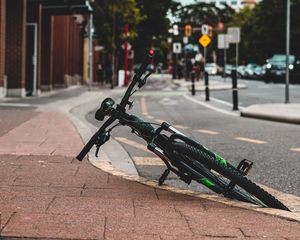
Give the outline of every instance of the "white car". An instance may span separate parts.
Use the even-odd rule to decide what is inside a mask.
[[[218,67],[216,63],[207,63],[205,66],[205,71],[210,75],[216,75],[218,72]]]

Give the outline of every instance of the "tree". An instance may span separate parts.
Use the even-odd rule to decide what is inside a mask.
[[[266,59],[277,53],[284,54],[286,45],[286,1],[278,0],[270,0],[266,1],[261,1],[254,9],[245,9],[234,16],[232,20],[227,26],[240,26],[242,34],[241,51],[241,57],[248,60],[253,60],[259,63],[264,63]],[[299,44],[300,38],[300,30],[299,26],[300,18],[299,11],[300,13],[300,0],[291,0],[291,53],[299,57],[300,57],[300,48]]]
[[[133,39],[137,37],[137,33],[136,28],[137,24],[141,21],[142,17],[138,8],[135,0],[96,0],[94,3],[94,22],[97,34],[100,42],[111,52],[114,48],[118,51],[116,52],[120,51],[122,43],[124,39],[123,31],[125,23],[129,24],[130,38]]]
[[[212,53],[217,51],[217,34],[225,30],[218,27],[220,22],[224,24],[228,23],[231,19],[235,12],[231,7],[225,4],[223,8],[219,8],[213,3],[209,4],[199,2],[201,3],[196,3],[184,6],[178,6],[171,10],[176,20],[176,24],[178,24],[180,29],[184,29],[184,25],[191,24],[195,30],[192,35],[190,39],[190,43],[198,44],[198,40],[201,35],[200,27],[204,24],[210,25],[213,31],[212,38],[212,42],[207,48],[208,57],[207,61],[213,61],[209,56],[214,54]]]
[[[172,5],[174,4],[172,0],[137,0],[137,5],[140,10],[141,14],[143,18],[140,22],[137,27],[138,38],[135,39],[133,43],[136,51],[135,56],[137,62],[142,61],[146,51],[153,47],[155,48],[155,55],[156,61],[164,61],[164,59],[167,54],[168,46],[166,41],[168,30],[170,23],[167,14]]]

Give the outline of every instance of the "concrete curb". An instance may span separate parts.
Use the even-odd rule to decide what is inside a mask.
[[[300,104],[287,104],[289,105],[283,104],[261,104],[257,105],[253,105],[249,107],[245,108],[241,111],[241,116],[244,117],[254,118],[273,121],[291,123],[296,124],[300,124]]]
[[[216,202],[225,204],[232,207],[236,207],[244,209],[251,210],[289,220],[294,221],[300,222],[300,214],[298,213],[289,212],[281,210],[269,208],[262,208],[252,204],[237,201],[228,199],[220,196],[207,194],[198,193],[190,190],[181,189],[171,186],[167,185],[159,186],[157,182],[147,179],[143,177],[133,175],[125,173],[113,167],[110,163],[94,159],[90,159],[91,164],[95,167],[103,171],[130,181],[135,181],[150,187],[165,190],[179,194],[183,194]]]

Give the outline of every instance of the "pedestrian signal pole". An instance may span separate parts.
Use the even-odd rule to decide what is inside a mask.
[[[290,103],[289,94],[289,68],[290,60],[289,62],[290,48],[290,0],[287,0],[287,11],[286,28],[286,77],[285,94],[285,104]]]

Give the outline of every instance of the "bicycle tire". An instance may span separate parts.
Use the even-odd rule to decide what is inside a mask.
[[[256,198],[268,207],[280,209],[290,211],[287,207],[273,196],[257,185],[246,177],[236,168],[229,164],[225,166],[218,161],[209,154],[207,149],[204,151],[188,144],[180,142],[173,142],[172,145],[172,149],[181,154],[181,155],[185,155],[200,162],[208,168],[213,170],[222,176],[223,176],[233,182],[245,191]],[[249,202],[254,202],[249,199]],[[226,190],[224,188],[224,193]]]

